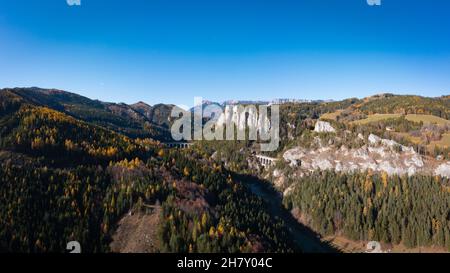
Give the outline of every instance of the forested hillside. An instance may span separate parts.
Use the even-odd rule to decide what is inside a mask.
[[[312,175],[295,181],[295,190],[285,200],[287,205],[298,209],[298,217],[323,235],[343,235],[355,241],[377,241],[396,244],[403,243],[406,247],[427,246],[439,246],[450,250],[450,180],[437,177],[419,175],[408,177],[390,177],[385,174],[364,173],[356,174],[337,174],[330,172],[317,172]]]
[[[400,96],[389,95],[378,98],[374,98],[360,105],[359,109],[367,114],[376,113],[392,113],[415,114],[429,114],[449,120],[450,118],[450,99],[447,97],[431,98],[416,96]]]
[[[157,142],[150,139],[133,138],[101,126],[97,123],[79,119],[60,111],[35,103],[13,92],[1,91],[0,125],[0,251],[15,252],[65,252],[66,243],[75,239],[82,244],[84,252],[107,252],[118,221],[127,213],[146,213],[148,205],[161,204],[163,208],[160,218],[159,236],[162,252],[287,252],[296,250],[282,221],[268,212],[267,205],[250,191],[219,163],[197,150],[178,151],[166,149]]]
[[[144,108],[139,106],[139,104],[131,105],[101,102],[102,101],[92,100],[82,96],[64,91],[51,89],[29,88],[0,89],[0,96],[8,101],[12,98],[28,104],[49,108],[69,115],[77,119],[107,128],[131,137],[137,137],[144,138],[149,137],[161,140],[166,140],[169,136],[168,132],[169,128],[169,118],[172,105],[159,104],[152,107],[146,104]],[[5,102],[1,104],[7,104],[9,102]]]

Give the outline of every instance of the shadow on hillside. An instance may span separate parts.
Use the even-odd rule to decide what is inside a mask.
[[[255,176],[233,173],[234,177],[245,185],[255,194],[262,198],[266,202],[270,209],[271,213],[281,218],[285,222],[290,233],[297,246],[302,252],[309,253],[340,253],[341,251],[326,241],[320,240],[320,235],[308,227],[298,222],[288,210],[283,207],[282,200],[282,194],[273,188],[271,182],[266,180],[261,179]]]

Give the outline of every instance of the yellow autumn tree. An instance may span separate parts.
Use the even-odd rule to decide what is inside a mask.
[[[215,237],[215,228],[212,226],[211,225],[209,232],[209,236],[211,237]]]
[[[201,227],[204,228],[205,228],[208,220],[208,217],[206,213],[205,212],[202,214],[201,223]]]
[[[387,188],[388,184],[388,174],[386,172],[382,172],[381,177],[384,188]]]
[[[184,176],[188,177],[190,175],[190,171],[188,167],[186,166],[183,170],[183,172]]]

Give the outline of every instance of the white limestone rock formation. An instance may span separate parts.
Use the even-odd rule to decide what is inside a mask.
[[[343,145],[339,148],[332,146],[334,145],[320,146],[317,148],[306,149],[301,147],[297,147],[289,150],[284,153],[283,158],[292,168],[296,168],[302,172],[306,171],[308,172],[316,170],[333,170],[337,172],[349,172],[370,170],[380,172],[385,172],[389,175],[413,175],[419,172],[425,171],[430,172],[421,156],[415,152],[413,148],[403,146],[392,140],[384,139],[372,134],[368,137],[369,146],[365,145],[359,148],[350,149]],[[439,169],[439,173],[445,173],[445,165]]]
[[[322,133],[326,132],[331,133],[336,132],[336,131],[331,125],[329,122],[319,121],[317,121],[317,122],[314,129],[315,132]]]
[[[283,158],[286,162],[290,163],[291,167],[295,167],[299,165],[298,162],[300,160],[305,156],[305,152],[303,148],[298,147],[287,151],[283,154]]]
[[[441,176],[443,177],[450,178],[450,161],[439,165],[436,169],[435,171],[435,175]]]
[[[369,144],[374,145],[378,144],[381,140],[381,138],[373,134],[370,134],[368,138]]]

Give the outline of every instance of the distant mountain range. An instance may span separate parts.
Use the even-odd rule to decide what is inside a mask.
[[[103,102],[98,100],[93,100],[77,94],[61,90],[32,87],[30,88],[12,88],[0,89],[0,110],[10,103],[19,105],[26,104],[45,107],[52,109],[86,122],[106,128],[133,138],[150,138],[162,141],[171,141],[170,127],[173,120],[169,116],[174,104],[157,104],[152,106],[142,101],[132,104]],[[346,109],[340,113],[341,118],[348,119],[364,114],[377,113],[427,113],[446,119],[450,118],[449,96],[443,96],[439,98],[430,98],[415,96],[401,96],[384,93],[361,99],[354,98],[341,101],[321,100],[312,101],[299,99],[275,99],[271,101],[249,100],[229,100],[222,103],[204,100],[201,108],[211,105],[215,105],[223,109],[226,105],[247,104],[281,104],[283,109],[290,109],[290,113],[282,112],[284,116],[297,119],[303,115],[295,116],[289,106],[304,103],[319,106],[317,113],[309,113],[311,118],[320,113],[333,112],[339,109]],[[197,106],[190,109],[192,112],[201,106]]]
[[[274,105],[272,104],[280,105],[289,104],[312,103],[322,103],[333,102],[333,100],[316,100],[294,99],[283,99],[279,98],[268,101],[269,100],[227,100],[223,102],[216,102],[207,100],[203,100],[202,105],[196,105],[188,110],[192,112],[199,111],[200,107],[205,111],[207,106],[214,105],[219,107],[223,110],[226,106],[241,105]],[[211,116],[209,110],[203,113],[206,116]]]

